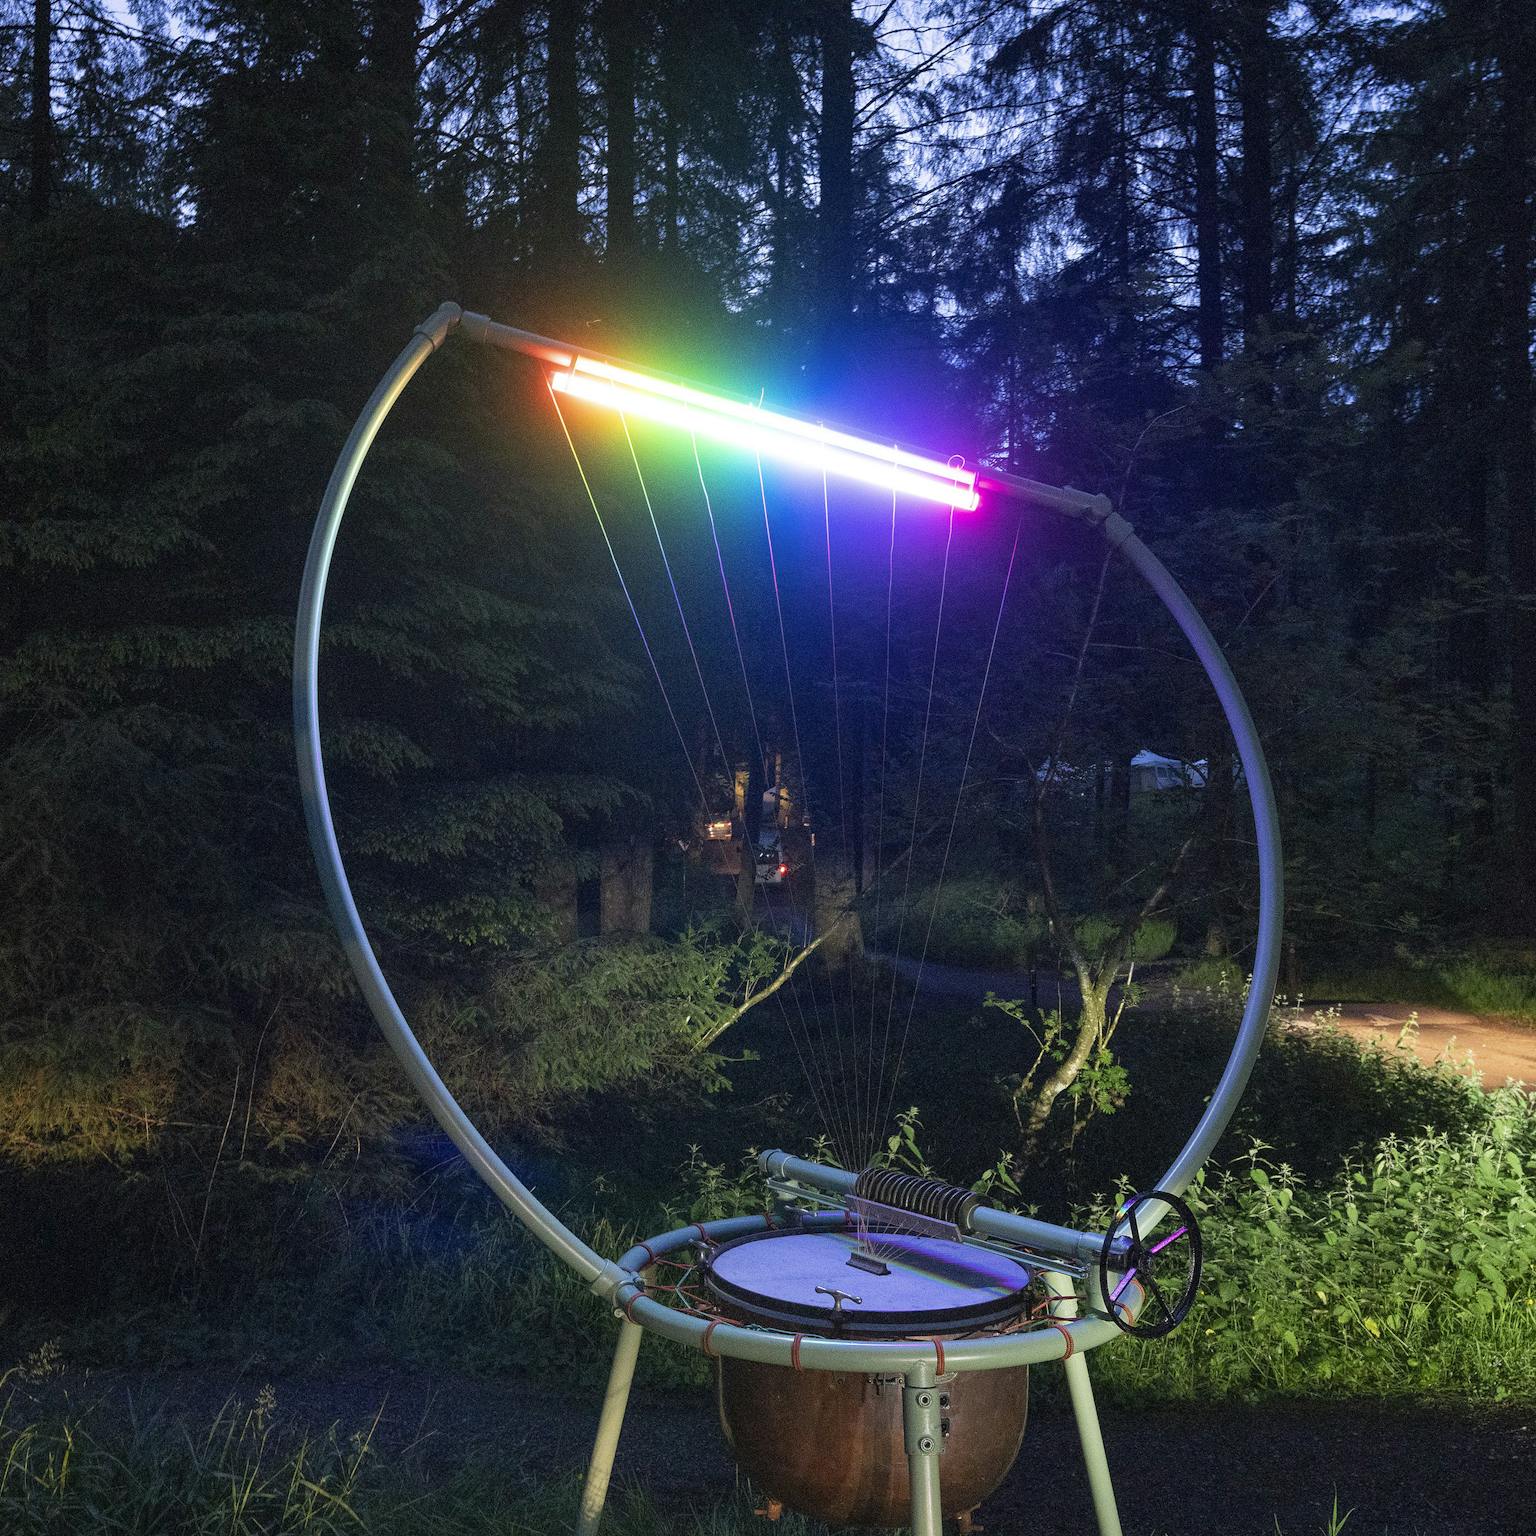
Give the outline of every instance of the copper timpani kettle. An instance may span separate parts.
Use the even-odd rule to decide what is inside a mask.
[[[790,1230],[751,1235],[720,1246],[706,1260],[705,1283],[714,1303],[727,1317],[784,1331],[840,1338],[952,1338],[1011,1325],[1026,1306],[1030,1272],[1007,1255],[952,1241],[897,1232]],[[717,1363],[717,1400],[722,1427],[736,1461],[769,1499],[832,1525],[897,1526],[908,1523],[910,1497],[900,1377],[791,1369],[726,1357]],[[939,1377],[944,1432],[942,1506],[946,1518],[968,1513],[995,1490],[1018,1455],[1028,1415],[1027,1366]]]

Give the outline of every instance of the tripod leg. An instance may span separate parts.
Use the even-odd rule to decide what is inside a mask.
[[[1085,1354],[1074,1354],[1063,1362],[1100,1536],[1123,1536]],[[1077,1296],[1066,1277],[1047,1271],[1043,1278],[1057,1300],[1051,1309],[1052,1315],[1065,1319],[1077,1316]]]
[[[601,1412],[597,1434],[583,1489],[577,1526],[577,1536],[596,1536],[610,1481],[614,1459],[633,1378],[642,1329],[636,1324],[624,1318],[621,1325]]]
[[[1067,1380],[1092,1495],[1100,1536],[1123,1536],[1095,1403],[1086,1357],[1076,1355],[1065,1363]]]
[[[939,1459],[942,1445],[942,1415],[939,1390],[933,1366],[929,1365],[909,1373],[906,1378],[903,1393],[904,1436],[910,1476],[910,1536],[942,1536],[943,1525],[941,1508]]]

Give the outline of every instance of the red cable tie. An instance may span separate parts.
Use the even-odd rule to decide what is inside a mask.
[[[626,1320],[632,1323],[635,1321],[632,1310],[634,1305],[641,1297],[641,1293],[638,1289],[625,1301],[623,1309]]]
[[[720,1324],[722,1320],[717,1318],[709,1323],[704,1332],[701,1348],[703,1353],[710,1358],[720,1358],[718,1352],[712,1350],[710,1342],[712,1333]]]
[[[635,1245],[645,1251],[650,1265],[654,1265],[658,1262],[657,1257],[648,1243],[643,1241]]]
[[[943,1375],[945,1371],[945,1355],[943,1341],[937,1337],[931,1340],[935,1348],[937,1360],[936,1371],[938,1375]]]
[[[804,1334],[798,1333],[793,1336],[791,1351],[791,1365],[796,1372],[804,1371],[800,1361],[800,1347]]]
[[[710,1244],[712,1240],[702,1224],[696,1222],[692,1225],[694,1230],[698,1232],[701,1241],[706,1245]]]
[[[1064,1323],[1052,1320],[1048,1325],[1061,1333],[1066,1343],[1066,1348],[1063,1360],[1071,1359],[1075,1349],[1073,1337]]]
[[[771,1208],[765,1207],[762,1217],[768,1230],[776,1230],[777,1226],[772,1215]]]

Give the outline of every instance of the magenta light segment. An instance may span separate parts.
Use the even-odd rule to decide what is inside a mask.
[[[698,437],[964,511],[974,510],[979,504],[974,471],[840,431],[579,356],[569,370],[556,370],[550,377],[551,387],[568,395],[631,416],[684,430]]]

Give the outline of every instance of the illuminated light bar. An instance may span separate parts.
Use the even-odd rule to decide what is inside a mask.
[[[839,431],[580,356],[569,368],[553,371],[549,382],[556,391],[623,414],[681,429],[714,441],[968,512],[979,506],[975,471]]]

